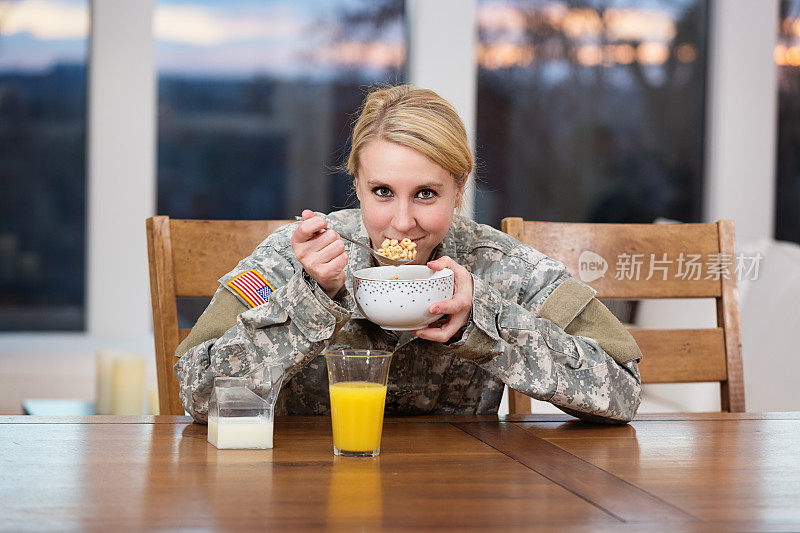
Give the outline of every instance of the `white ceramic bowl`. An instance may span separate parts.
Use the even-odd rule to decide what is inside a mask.
[[[423,328],[444,315],[428,313],[428,310],[432,304],[452,299],[454,288],[454,275],[452,270],[446,268],[436,272],[424,265],[406,265],[397,267],[390,266],[374,267],[359,270],[353,273],[354,297],[359,308],[366,318],[384,328],[390,330],[413,330]]]

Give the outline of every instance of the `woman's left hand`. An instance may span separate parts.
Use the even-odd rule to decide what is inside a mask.
[[[448,256],[444,256],[436,260],[427,263],[428,268],[438,271],[449,267],[454,273],[454,294],[451,300],[432,304],[429,311],[434,314],[444,314],[446,315],[426,328],[414,331],[417,337],[436,342],[447,342],[468,322],[472,308],[473,290],[473,282],[472,275],[461,265]]]

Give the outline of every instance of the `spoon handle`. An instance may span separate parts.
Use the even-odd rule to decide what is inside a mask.
[[[391,259],[378,253],[369,246],[355,240],[339,232],[337,232],[340,237],[367,250],[381,265],[398,266],[408,264],[411,260],[404,261]],[[295,220],[301,221],[305,219],[301,216],[295,216]]]

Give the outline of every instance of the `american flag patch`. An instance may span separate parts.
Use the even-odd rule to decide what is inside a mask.
[[[256,270],[251,269],[235,277],[226,283],[227,285],[234,290],[248,302],[253,307],[261,305],[269,301],[269,295],[274,291],[274,287]]]

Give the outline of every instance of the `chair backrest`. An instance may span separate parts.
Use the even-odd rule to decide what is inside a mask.
[[[502,230],[547,255],[562,262],[576,279],[586,279],[606,262],[607,272],[588,284],[598,291],[597,297],[607,299],[712,298],[716,300],[717,327],[702,329],[645,329],[629,328],[644,356],[639,366],[643,383],[720,382],[721,406],[724,411],[743,412],[745,408],[742,369],[738,293],[734,269],[734,223],[730,219],[704,224],[602,224],[537,222],[516,217],[502,219]],[[515,391],[509,392],[510,413],[530,412],[530,398]]]
[[[237,221],[187,220],[170,219],[166,216],[153,216],[146,220],[151,293],[160,414],[183,414],[184,410],[179,397],[179,386],[172,368],[175,362],[174,354],[179,344],[189,333],[190,329],[178,329],[177,297],[212,297],[219,285],[217,280],[235,267],[239,260],[250,255],[257,245],[276,229],[294,220]]]

